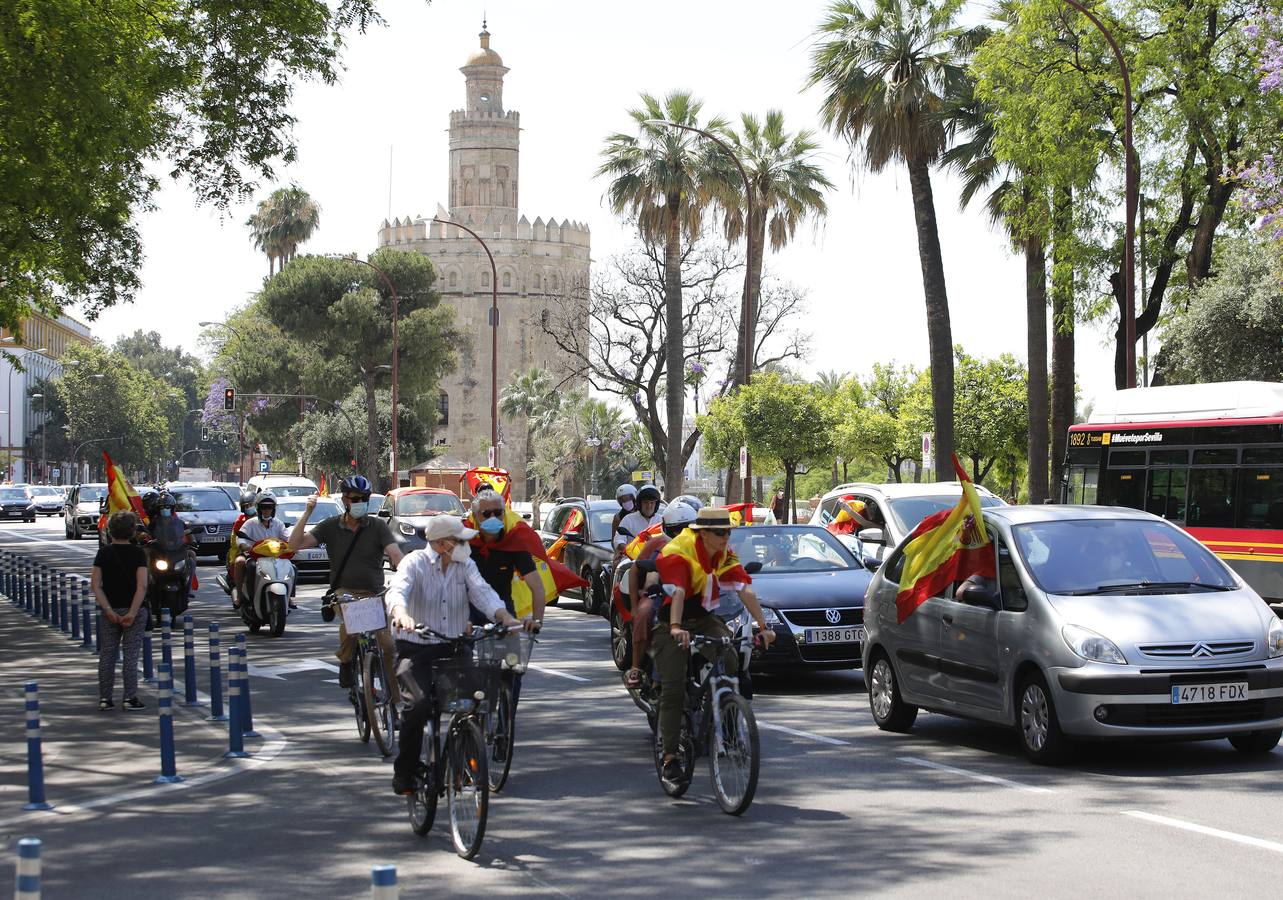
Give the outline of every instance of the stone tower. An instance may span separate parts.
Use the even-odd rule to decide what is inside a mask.
[[[439,207],[435,217],[400,217],[379,226],[378,245],[423,253],[433,261],[443,301],[455,309],[457,326],[464,336],[455,372],[443,378],[436,441],[450,458],[484,466],[491,437],[491,335],[489,316],[493,290],[490,262],[477,240],[451,222],[464,224],[483,237],[495,260],[498,298],[498,389],[500,393],[516,374],[536,366],[552,373],[559,381],[575,369],[542,329],[555,308],[561,318],[568,308],[588,327],[587,299],[590,259],[590,231],[583,223],[538,217],[532,223],[519,212],[519,113],[503,108],[504,79],[509,70],[490,44],[490,33],[483,27],[479,47],[460,69],[465,79],[466,108],[450,113],[448,211]],[[524,420],[500,420],[500,463],[513,473],[513,499],[526,499],[527,434]]]

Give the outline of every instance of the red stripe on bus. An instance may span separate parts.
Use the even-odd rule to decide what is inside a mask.
[[[1283,424],[1283,417],[1261,417],[1257,418],[1139,422],[1131,422],[1115,424],[1082,424],[1072,425],[1069,429],[1069,433],[1082,432],[1112,432],[1143,431],[1158,428],[1223,427],[1242,425],[1260,425]]]

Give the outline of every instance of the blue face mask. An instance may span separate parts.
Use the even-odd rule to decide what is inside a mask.
[[[169,508],[162,508],[160,512],[162,517],[168,517],[172,515],[172,510]]]
[[[490,535],[500,534],[503,530],[504,526],[502,519],[495,517],[485,518],[480,524],[479,529],[483,532]]]

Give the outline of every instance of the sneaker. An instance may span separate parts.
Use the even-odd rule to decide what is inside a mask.
[[[392,783],[392,788],[395,795],[402,796],[409,795],[415,793],[416,787],[415,781],[412,776],[399,773],[395,773]]]
[[[143,710],[146,708],[144,704],[135,696],[132,697],[123,698],[122,705],[125,709],[134,711]]]
[[[114,708],[114,704],[112,700],[108,698],[101,699],[97,708],[101,711],[107,711]]]
[[[664,780],[674,784],[682,784],[686,782],[686,775],[677,757],[668,760],[663,764],[662,771],[662,776]]]
[[[338,680],[340,687],[347,688],[353,685],[354,664],[350,661],[340,663]]]

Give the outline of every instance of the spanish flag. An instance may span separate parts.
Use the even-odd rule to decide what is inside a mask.
[[[825,528],[835,535],[852,535],[857,533],[859,529],[872,526],[863,515],[866,511],[866,504],[862,501],[855,499],[854,495],[848,495],[841,498],[839,502],[839,511],[836,517]]]
[[[711,612],[717,608],[717,599],[721,589],[738,590],[750,584],[752,580],[736,556],[729,548],[716,558],[709,557],[699,536],[699,531],[688,528],[661,550],[655,564],[665,588],[683,588],[687,598],[697,597],[704,610]],[[686,605],[684,612],[691,608]]]
[[[505,533],[497,542],[485,542],[480,535],[472,539],[471,544],[474,553],[484,556],[493,551],[528,551],[534,559],[536,569],[544,586],[545,604],[551,604],[562,591],[585,587],[589,584],[560,562],[548,559],[548,553],[537,533],[511,509],[506,509],[504,517]],[[528,585],[517,571],[513,573],[512,595],[516,616],[521,617],[531,614],[533,599]],[[465,527],[477,529],[473,515],[469,514],[465,521]]]
[[[113,463],[108,453],[104,449],[103,454],[107,472],[108,493],[107,498],[107,516],[119,511],[133,511],[142,523],[148,522],[143,510],[141,498],[119,467]],[[105,525],[105,516],[104,523],[100,523],[100,528]]]
[[[584,516],[581,509],[577,508],[572,511],[558,537],[547,549],[547,558],[559,561],[566,545],[568,542],[567,535],[580,529],[584,523]]]
[[[902,623],[925,601],[955,583],[977,575],[992,578],[996,577],[996,566],[992,544],[984,526],[979,498],[972,483],[954,455],[953,462],[962,487],[962,495],[957,506],[950,510],[942,510],[924,519],[911,534],[904,548],[904,570],[896,600],[898,622]]]
[[[318,488],[318,496],[324,497],[328,495],[328,488],[326,474],[322,472]]]
[[[630,559],[635,561],[637,559],[647,542],[661,532],[663,528],[662,520],[645,529],[631,540],[624,548],[624,554]]]
[[[466,484],[470,495],[474,496],[482,489],[489,488],[494,490],[503,496],[505,503],[509,502],[511,491],[511,477],[507,470],[501,468],[475,467],[463,473],[460,478],[461,482]]]
[[[747,502],[733,505],[725,507],[730,513],[733,528],[742,525],[749,525],[753,524],[753,503]]]

